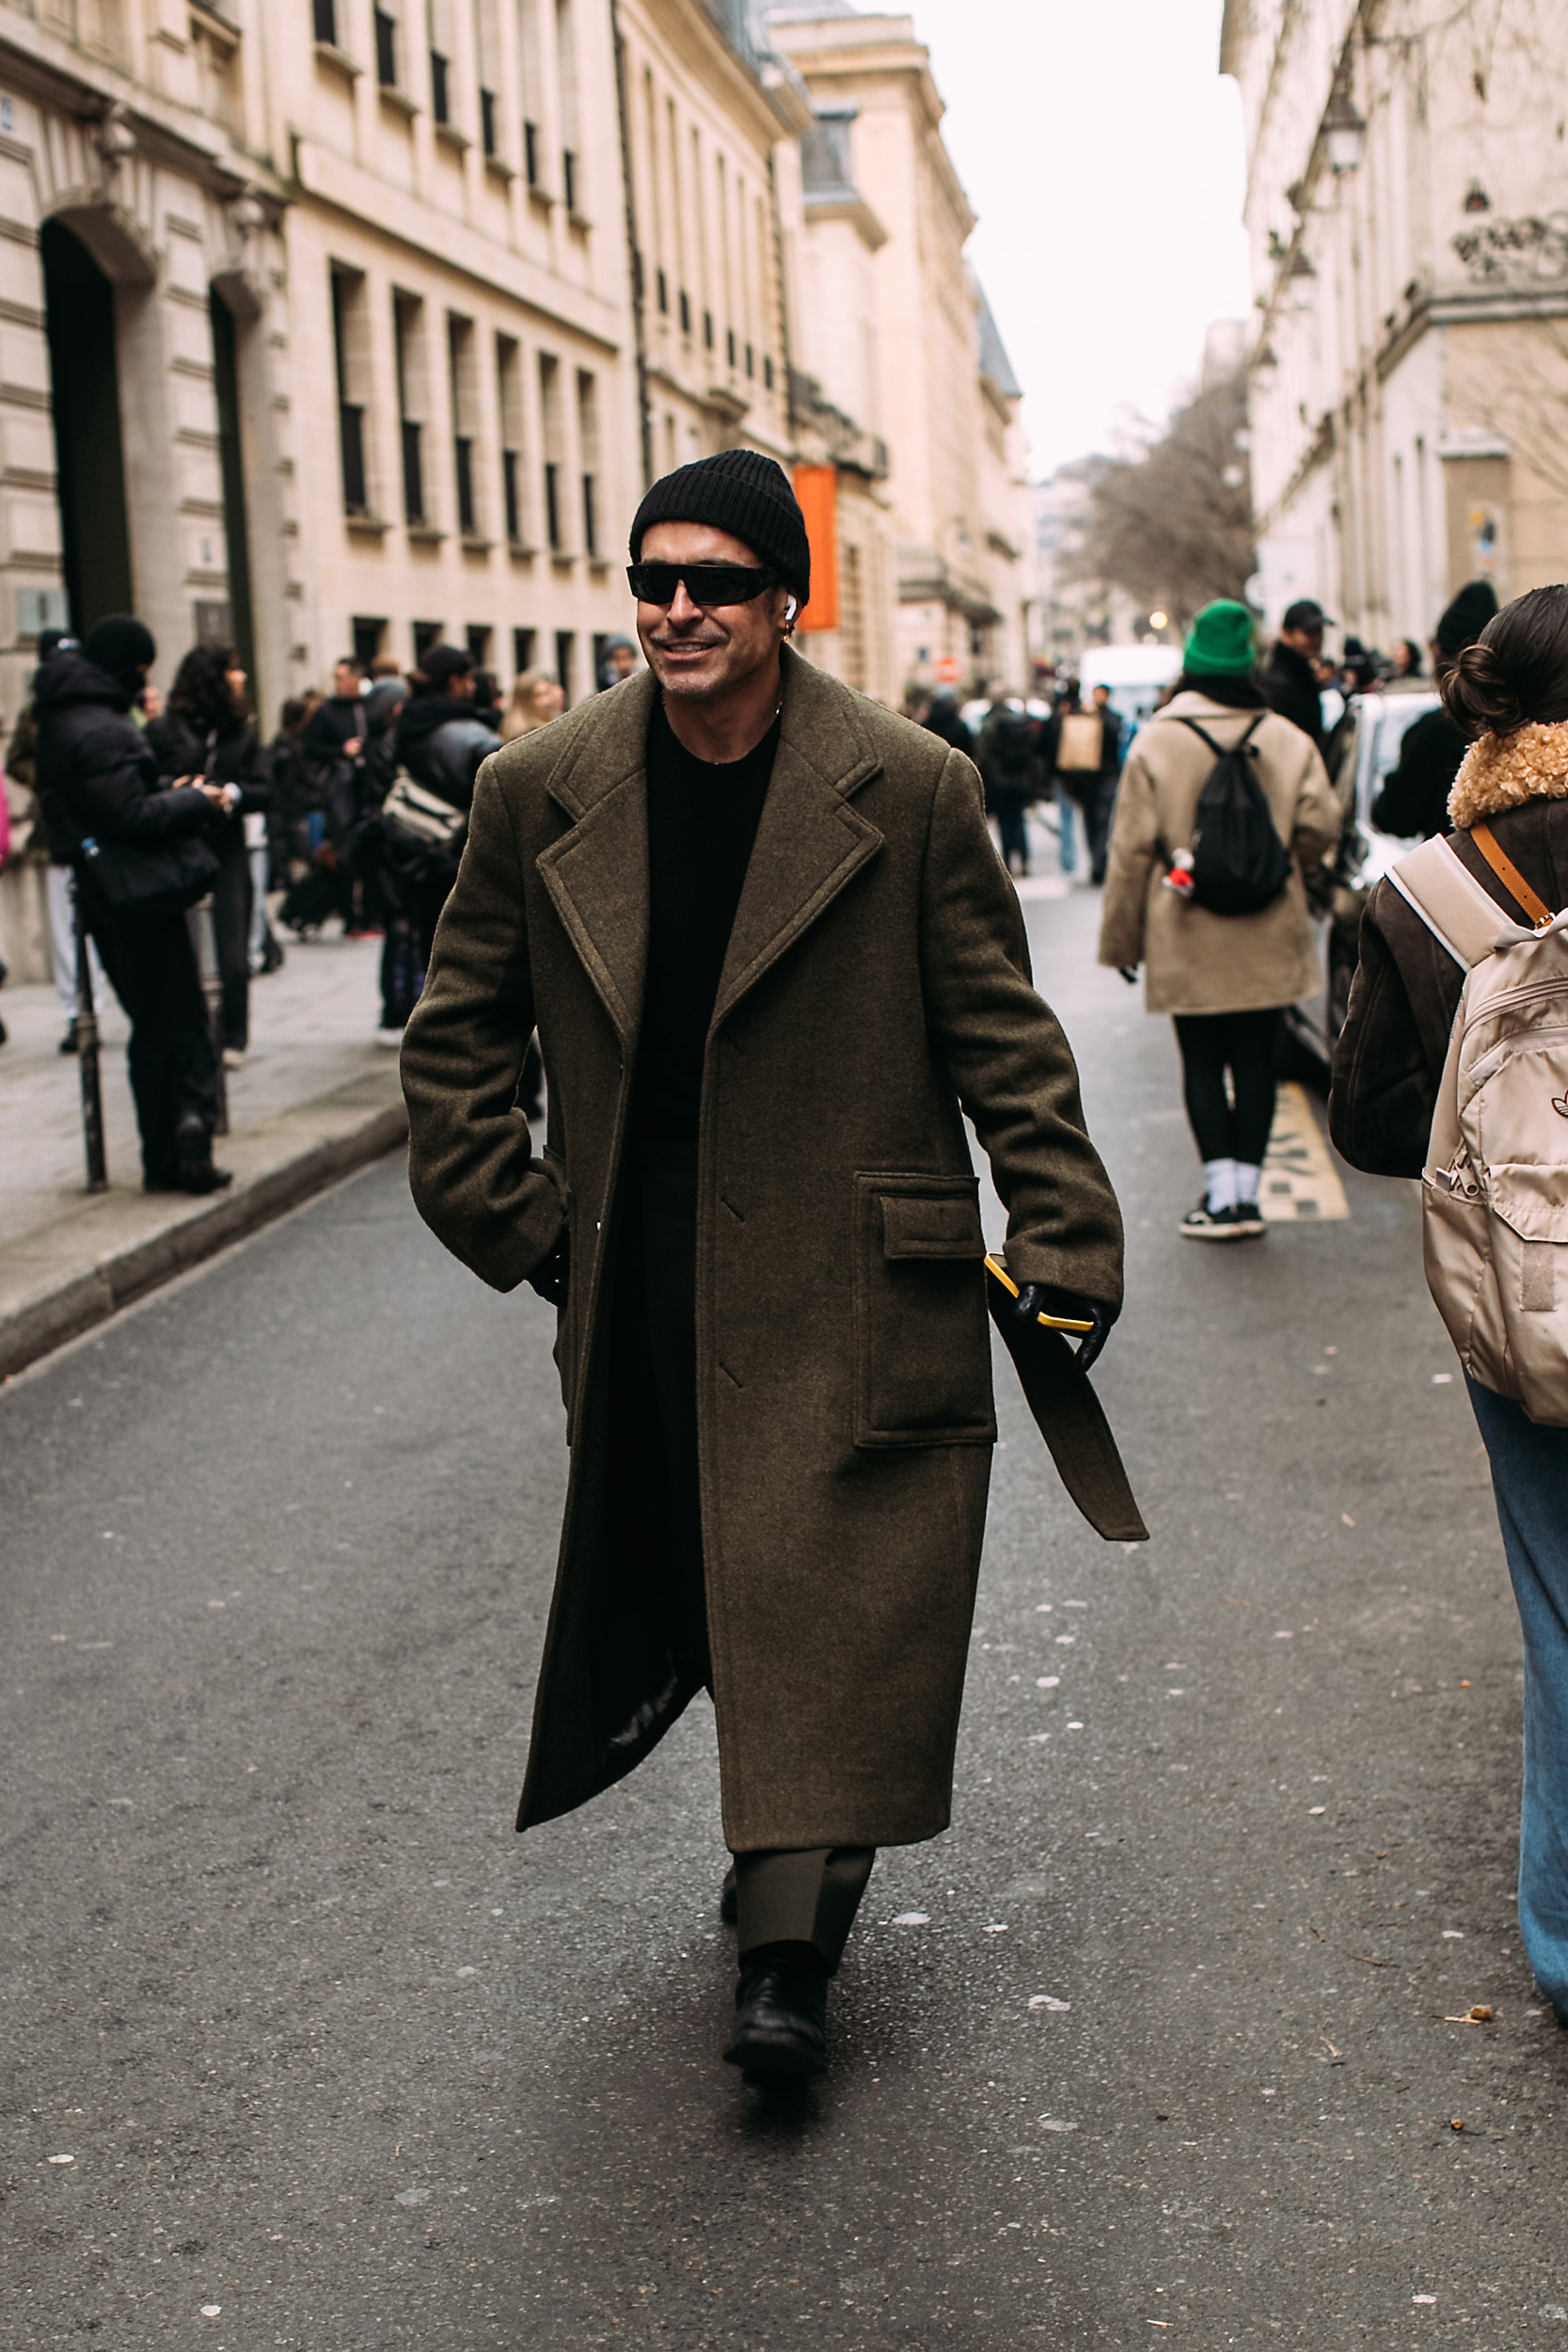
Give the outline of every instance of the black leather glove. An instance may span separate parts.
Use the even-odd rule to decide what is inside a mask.
[[[1093,1323],[1092,1330],[1077,1338],[1076,1354],[1077,1367],[1086,1375],[1102,1350],[1120,1311],[1053,1286],[1025,1284],[1006,1310],[1019,1326],[1025,1329],[1039,1329],[1036,1318],[1042,1313]],[[1075,1335],[1063,1334],[1070,1342]]]
[[[527,1279],[533,1291],[548,1304],[559,1308],[565,1304],[569,1286],[569,1244],[564,1228],[552,1252]]]

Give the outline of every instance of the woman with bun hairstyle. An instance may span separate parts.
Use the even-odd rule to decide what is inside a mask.
[[[1503,1542],[1522,1621],[1525,1668],[1525,1742],[1518,1921],[1527,1956],[1561,2025],[1568,2028],[1568,1428],[1532,1422],[1520,1404],[1483,1387],[1466,1372],[1466,1383],[1490,1463]],[[1568,584],[1532,590],[1505,607],[1456,658],[1442,685],[1445,706],[1470,744],[1450,793],[1451,849],[1498,907],[1499,930],[1525,918],[1471,834],[1480,823],[1532,892],[1555,913],[1568,904]],[[1467,974],[1391,881],[1379,882],[1365,909],[1348,1017],[1335,1054],[1329,1112],[1334,1142],[1352,1164],[1370,1173],[1418,1178],[1422,1174],[1451,1027]]]

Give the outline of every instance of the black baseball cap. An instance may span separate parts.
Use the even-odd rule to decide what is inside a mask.
[[[1281,628],[1320,635],[1325,628],[1337,626],[1324,613],[1320,604],[1310,598],[1293,602],[1283,614]]]

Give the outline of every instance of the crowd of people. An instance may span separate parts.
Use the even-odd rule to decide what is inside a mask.
[[[150,631],[133,616],[111,616],[80,641],[59,629],[42,632],[31,695],[9,739],[6,773],[30,808],[21,852],[44,865],[62,1054],[76,1053],[83,988],[99,1012],[111,987],[131,1021],[128,1062],[148,1189],[207,1193],[230,1180],[212,1160],[223,1070],[242,1068],[249,1047],[251,982],[283,965],[283,937],[309,940],[335,917],[347,936],[381,937],[379,1039],[395,1047],[422,988],[436,920],[455,877],[476,773],[491,751],[554,720],[564,705],[561,685],[542,669],[518,675],[508,697],[465,648],[436,644],[407,671],[391,656],[338,661],[328,690],[284,702],[277,733],[264,741],[241,658],[232,644],[199,643],[182,657],[166,697],[149,679],[157,650]],[[219,1002],[210,1017],[188,914],[198,902],[209,910]],[[608,647],[604,684],[636,669],[636,648],[621,638]],[[531,1054],[529,1107],[536,1112],[542,1072]]]

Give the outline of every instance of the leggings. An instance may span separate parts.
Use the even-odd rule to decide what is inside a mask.
[[[1244,1165],[1261,1166],[1274,1119],[1275,1093],[1275,1055],[1281,1010],[1266,1010],[1175,1016],[1175,1026],[1183,1064],[1185,1104],[1200,1158],[1206,1162],[1229,1158]],[[1227,1068],[1231,1077],[1233,1105],[1225,1087]]]

